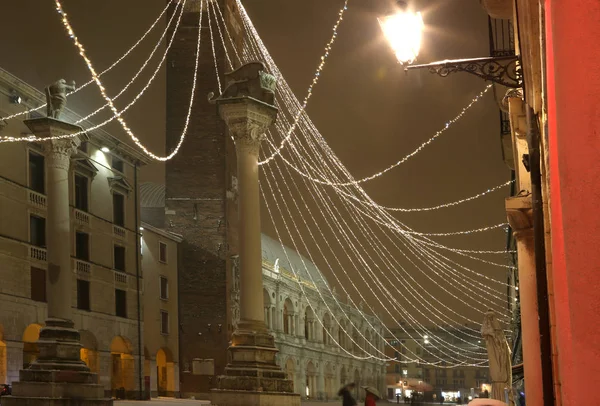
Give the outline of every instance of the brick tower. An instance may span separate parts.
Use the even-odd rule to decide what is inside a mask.
[[[236,169],[235,148],[223,121],[219,118],[216,106],[208,103],[207,94],[218,91],[207,19],[204,15],[195,101],[185,142],[177,155],[166,163],[165,229],[184,236],[180,256],[180,271],[178,283],[179,317],[180,390],[183,396],[194,395],[203,398],[215,384],[215,377],[222,374],[227,362],[227,350],[232,331],[231,320],[230,289],[232,277],[232,256],[237,254],[237,204],[235,199]],[[184,125],[191,91],[197,41],[200,0],[188,0],[177,34],[168,57],[166,103],[167,112],[166,127],[166,152],[172,151],[178,141]],[[220,8],[228,23],[230,32],[239,43],[243,37],[239,23],[231,24],[232,19],[240,20],[234,0],[212,0],[214,5]],[[227,70],[224,52],[215,26],[213,26],[217,64],[221,75]],[[202,365],[199,371],[193,371],[193,365]],[[208,5],[204,2],[204,12]],[[192,360],[204,360],[199,363]]]

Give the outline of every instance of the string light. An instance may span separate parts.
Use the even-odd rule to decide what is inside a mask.
[[[181,5],[178,16],[174,32],[170,39],[170,41],[162,58],[154,72],[151,76],[146,84],[139,93],[135,96],[131,102],[115,115],[98,124],[73,133],[64,134],[59,136],[39,137],[34,136],[18,137],[8,136],[0,138],[0,143],[9,142],[21,142],[19,141],[39,142],[64,139],[70,138],[93,131],[104,126],[114,120],[118,115],[122,115],[124,113],[136,103],[150,86],[159,72],[162,65],[167,57],[167,53],[171,46],[183,14],[183,3],[178,3],[178,4],[173,15],[177,15],[177,7]],[[188,121],[193,101],[193,93],[190,103],[190,110],[188,110]],[[135,78],[140,73],[144,66],[143,66],[132,80],[126,87],[128,87]],[[90,115],[81,119],[76,122],[78,124],[87,119]],[[100,109],[97,109],[93,114],[97,113]],[[182,137],[186,134],[182,133]]]
[[[302,104],[300,110],[297,114],[292,125],[289,129],[285,137],[275,152],[269,157],[259,163],[260,166],[267,163],[274,159],[277,154],[282,150],[286,142],[288,141],[297,125],[300,118],[307,106],[308,102],[312,95],[312,93],[319,80],[322,71],[328,58],[330,52],[338,34],[337,30],[343,19],[344,14],[348,7],[349,0],[345,0],[342,8],[338,14],[338,18],[333,28],[332,36],[325,47],[325,52],[321,57],[321,61],[317,68]],[[237,0],[237,5],[244,20],[250,21],[250,20],[240,0]]]
[[[170,6],[175,0],[169,0],[166,6],[157,18],[143,35],[120,57],[107,68],[98,75],[100,77],[112,70],[115,67],[131,53],[146,37],[154,28],[159,21],[161,21],[162,17],[166,12]],[[10,115],[6,117],[2,117],[3,120],[7,120],[23,115],[27,114],[33,111],[37,111],[47,106],[47,104],[45,103],[35,108],[30,109]],[[95,81],[92,79],[87,82],[73,91],[67,93],[67,97],[82,90]],[[165,33],[168,29],[169,25],[168,24],[164,31]]]
[[[217,9],[218,11],[218,6]],[[235,49],[235,48],[234,47],[234,49]],[[330,336],[331,336],[331,335],[330,334]],[[334,341],[335,341],[335,340],[334,339]]]
[[[218,9],[218,8],[217,7],[217,9]]]
[[[81,56],[84,60],[93,78],[103,97],[107,103],[118,121],[136,145],[147,155],[153,159],[160,161],[166,161],[173,158],[179,150],[185,138],[188,126],[195,93],[199,56],[201,32],[202,6],[203,2],[201,0],[201,11],[199,17],[199,21],[198,38],[196,54],[196,61],[191,92],[191,99],[182,134],[178,143],[173,151],[169,155],[161,157],[153,153],[146,148],[134,134],[125,121],[121,116],[122,113],[117,110],[111,99],[107,94],[105,89],[96,72],[90,60],[86,55],[85,50],[75,34],[73,29],[68,21],[67,16],[59,0],[55,0],[58,12],[62,17],[63,24],[73,42],[78,49]],[[183,0],[182,10],[184,8],[187,0]]]

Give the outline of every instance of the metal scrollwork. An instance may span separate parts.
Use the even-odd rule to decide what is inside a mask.
[[[519,56],[506,56],[443,61],[430,64],[420,65],[411,65],[406,67],[405,70],[414,69],[427,68],[429,72],[444,77],[457,72],[464,72],[472,74],[486,80],[494,82],[510,88],[518,88],[522,87],[522,79]]]

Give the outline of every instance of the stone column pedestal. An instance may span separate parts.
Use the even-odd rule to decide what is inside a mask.
[[[217,388],[211,391],[211,403],[216,406],[300,406],[300,397],[293,392],[293,382],[287,379],[286,374],[277,364],[275,357],[278,351],[274,343],[274,338],[266,329],[263,296],[263,287],[258,166],[258,155],[265,131],[275,120],[278,111],[273,105],[273,93],[264,87],[269,78],[262,73],[262,64],[255,63],[244,66],[228,75],[233,79],[220,97],[216,99],[219,111],[235,141],[238,167],[240,259],[240,320],[233,334],[229,350],[231,362],[225,369],[225,375],[217,377]]]
[[[47,287],[48,317],[38,339],[39,357],[26,369],[20,371],[20,381],[13,383],[12,396],[2,398],[2,406],[50,406],[85,405],[112,406],[112,400],[104,398],[104,387],[98,384],[98,376],[90,370],[80,357],[80,334],[74,327],[71,316],[72,270],[70,254],[70,240],[69,173],[70,157],[80,143],[79,137],[45,142],[47,169],[47,188],[48,206],[46,223],[47,227],[48,255],[48,280]],[[24,121],[36,137],[47,137],[71,134],[80,131],[81,127],[50,118],[39,118]]]

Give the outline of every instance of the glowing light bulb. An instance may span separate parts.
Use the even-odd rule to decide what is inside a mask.
[[[419,53],[421,42],[423,28],[424,26],[421,13],[416,13],[406,10],[397,12],[396,14],[384,17],[378,19],[382,30],[386,38],[394,52],[398,61],[402,64],[409,64],[415,61]]]

